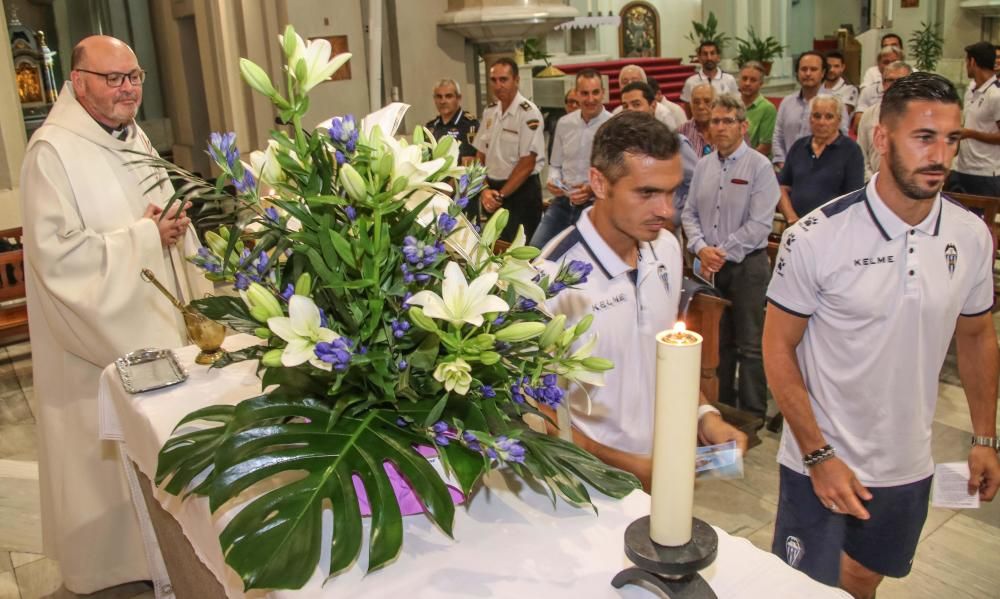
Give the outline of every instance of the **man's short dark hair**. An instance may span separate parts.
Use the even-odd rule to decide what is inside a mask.
[[[880,42],[880,46],[884,45],[885,40],[892,38],[897,39],[898,43],[892,45],[902,48],[903,44],[903,40],[898,34],[892,33],[886,33],[881,37]]]
[[[519,71],[518,66],[514,60],[505,56],[497,59],[490,67],[491,68],[497,65],[505,65],[509,67],[511,71],[513,77],[519,77]]]
[[[972,58],[978,67],[986,70],[993,71],[996,56],[995,47],[990,43],[985,41],[981,41],[964,47],[967,58]]]
[[[680,146],[679,137],[664,124],[648,113],[636,111],[624,111],[605,122],[595,134],[591,155],[591,166],[597,169],[612,183],[625,175],[625,154],[650,157],[658,160],[669,160],[678,154]]]
[[[654,95],[660,92],[660,85],[656,79],[651,77],[645,82],[650,88],[653,91]]]
[[[639,90],[648,103],[651,104],[655,101],[655,93],[648,83],[638,81],[627,84],[621,91],[622,96],[628,92]]]
[[[831,50],[825,53],[825,60],[828,61],[832,58],[839,59],[842,63],[846,63],[844,55],[840,50]]]
[[[716,42],[711,40],[703,40],[699,45],[697,49],[697,53],[700,54],[703,49],[710,46],[715,48],[717,52],[721,54],[721,50]]]
[[[821,62],[821,71],[825,74],[828,69],[828,65],[824,56],[821,52],[814,50],[806,50],[796,57],[794,66],[794,70],[797,78],[797,72],[802,59],[808,56],[815,56],[819,58]]]
[[[603,80],[599,72],[592,68],[584,68],[577,73],[575,77],[575,81],[578,85],[579,80],[583,78],[593,78],[597,79],[603,90]]]
[[[959,96],[953,84],[946,78],[936,74],[924,72],[915,72],[897,80],[884,94],[881,103],[879,122],[884,124],[889,119],[901,117],[906,111],[910,101],[931,101],[959,105]]]

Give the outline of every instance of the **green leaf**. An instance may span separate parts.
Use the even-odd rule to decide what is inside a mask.
[[[357,262],[352,250],[351,244],[339,233],[331,228],[329,234],[331,240],[334,248],[342,260],[351,267],[357,268]]]

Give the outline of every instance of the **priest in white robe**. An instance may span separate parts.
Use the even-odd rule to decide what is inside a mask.
[[[148,268],[185,302],[208,293],[209,285],[183,257],[196,253],[198,241],[182,207],[162,210],[173,191],[168,181],[145,194],[152,168],[125,164],[139,158],[127,151],[156,152],[134,119],[141,102],[144,75],[131,48],[117,39],[92,35],[74,49],[71,75],[43,126],[33,135],[26,154],[21,178],[26,280],[39,436],[39,471],[44,552],[59,563],[65,586],[75,593],[89,593],[114,585],[150,578],[141,536],[117,449],[111,442],[99,440],[97,394],[101,371],[121,355],[140,348],[174,348],[187,343],[182,321],[175,309],[150,285],[139,278],[141,269]]]

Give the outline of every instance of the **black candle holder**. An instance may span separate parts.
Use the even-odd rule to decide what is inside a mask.
[[[710,525],[699,519],[693,518],[691,540],[684,545],[676,547],[658,545],[650,538],[650,516],[644,516],[631,523],[625,531],[625,554],[635,566],[619,572],[610,583],[617,589],[625,585],[646,582],[662,591],[668,597],[674,599],[716,599],[716,595],[707,582],[697,572],[714,562],[718,548],[718,535]]]

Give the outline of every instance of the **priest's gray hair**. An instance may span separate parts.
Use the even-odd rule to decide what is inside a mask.
[[[722,93],[717,96],[713,102],[712,109],[719,108],[735,111],[735,117],[738,121],[742,122],[746,120],[746,109],[744,104],[740,98],[730,93]]]
[[[449,86],[453,86],[455,90],[457,96],[461,97],[461,90],[460,86],[458,82],[452,79],[448,78],[444,78],[437,81],[433,87],[432,92],[437,89],[441,87]]]
[[[822,102],[832,103],[834,107],[834,113],[838,120],[842,120],[842,116],[844,105],[842,101],[838,96],[830,94],[820,94],[812,98],[809,103],[809,110],[810,114],[816,109],[816,105]]]

